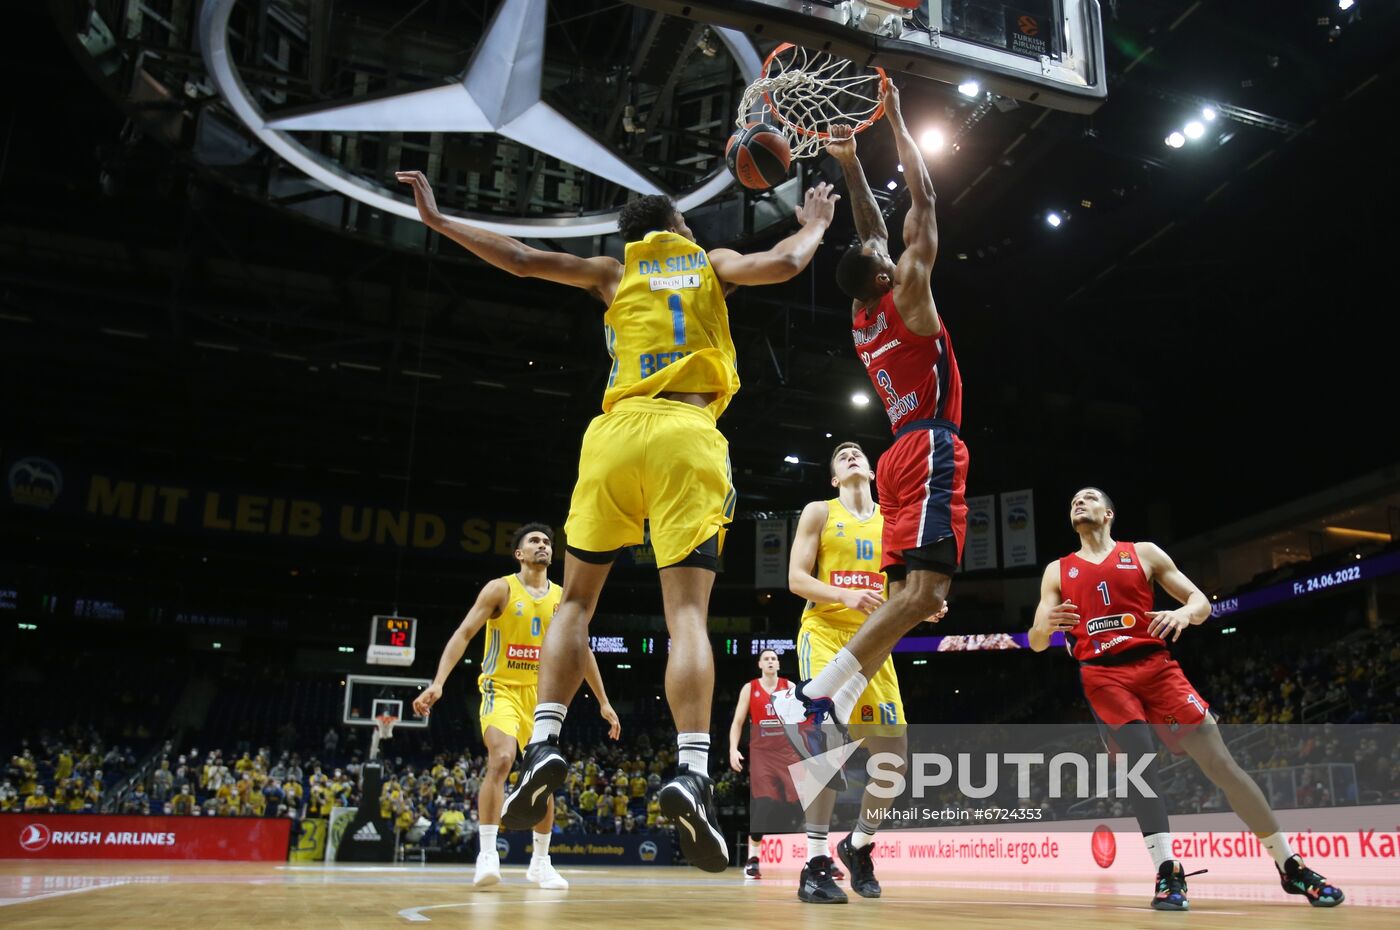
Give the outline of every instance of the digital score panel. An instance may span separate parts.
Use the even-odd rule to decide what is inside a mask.
[[[372,619],[369,645],[366,656],[367,663],[373,665],[409,666],[413,663],[416,652],[416,641],[417,619],[388,615],[375,615]]]

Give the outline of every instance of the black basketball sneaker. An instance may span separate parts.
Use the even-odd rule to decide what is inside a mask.
[[[762,877],[760,867],[760,861],[758,857],[750,857],[747,861],[745,866],[744,873],[747,880],[760,880]]]
[[[877,898],[881,896],[881,887],[874,874],[873,859],[873,843],[860,848],[854,847],[849,835],[837,845],[837,851],[841,861],[850,871],[850,883],[853,890],[862,897]]]
[[[1153,909],[1173,911],[1189,911],[1186,876],[1180,862],[1175,860],[1166,860],[1158,869],[1155,892],[1151,905]]]
[[[549,799],[564,782],[567,775],[568,765],[558,746],[557,737],[549,737],[545,741],[528,744],[521,760],[521,772],[516,788],[506,798],[501,817],[501,828],[507,830],[528,830],[542,820],[546,812]]]
[[[1304,895],[1310,905],[1317,907],[1333,907],[1340,904],[1346,899],[1342,890],[1331,884],[1322,876],[1304,865],[1301,857],[1295,854],[1286,861],[1285,868],[1279,870],[1282,887],[1287,893]]]
[[[819,856],[808,861],[804,866],[800,875],[798,899],[806,903],[831,904],[848,903],[848,896],[835,883],[832,877],[833,860],[828,856]]]
[[[719,827],[713,801],[713,781],[705,774],[693,771],[686,765],[679,765],[676,776],[661,788],[659,798],[662,813],[677,824],[677,833],[683,853],[690,864],[706,872],[720,872],[725,870],[729,863],[728,849]]]

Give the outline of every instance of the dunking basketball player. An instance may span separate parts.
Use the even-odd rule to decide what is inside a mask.
[[[856,155],[856,142],[850,127],[834,126],[826,149],[841,163],[861,244],[848,250],[838,264],[837,283],[851,299],[854,346],[885,408],[896,440],[878,461],[877,484],[884,521],[881,566],[889,580],[890,598],[875,609],[854,634],[809,681],[775,695],[775,708],[786,724],[820,720],[833,713],[839,723],[848,723],[858,698],[884,665],[897,641],[920,622],[940,616],[961,555],[966,523],[965,481],[969,461],[960,436],[962,385],[950,338],[931,293],[930,276],[938,248],[934,190],[921,154],[902,117],[897,89],[888,81],[882,95],[885,117],[893,131],[911,202],[903,225],[904,250],[896,263],[889,255],[888,233]]]
[[[729,763],[733,772],[743,772],[745,758],[740,746],[746,721],[749,725],[749,768],[751,820],[761,824],[777,824],[796,819],[785,815],[801,803],[788,770],[789,765],[799,762],[800,758],[784,734],[780,723],[772,709],[771,696],[774,691],[792,686],[790,681],[778,675],[779,659],[777,652],[771,648],[761,651],[757,663],[761,674],[741,688],[729,730]],[[756,832],[749,835],[745,874],[748,879],[761,880],[759,853],[763,832]]]
[[[401,172],[398,179],[411,185],[424,223],[500,269],[582,288],[603,302],[606,345],[613,361],[601,407],[584,436],[569,516],[562,601],[544,646],[534,730],[516,790],[507,797],[502,823],[509,827],[542,821],[547,800],[564,780],[568,766],[557,745],[568,702],[580,684],[588,648],[587,627],[618,549],[644,542],[646,524],[658,567],[671,647],[666,674],[667,699],[678,730],[678,772],[659,792],[663,813],[678,823],[678,835],[686,860],[706,871],[722,871],[728,865],[728,850],[713,807],[713,785],[708,773],[709,725],[715,670],[706,628],[708,605],[726,527],[734,509],[726,441],[715,424],[740,386],[725,297],[726,287],[784,282],[807,266],[832,218],[836,197],[826,183],[808,191],[795,213],[801,228],[768,251],[746,255],[728,249],[702,250],[674,203],[662,195],[637,198],[620,212],[620,231],[626,242],[624,261],[547,251],[443,217],[421,172]]]
[[[490,886],[502,880],[496,843],[506,781],[519,748],[523,751],[531,736],[542,643],[560,602],[561,588],[546,576],[553,554],[552,529],[541,523],[529,523],[517,530],[512,541],[518,572],[487,582],[457,630],[444,645],[434,682],[413,701],[415,711],[425,717],[442,695],[443,687],[476,633],[485,627],[485,645],[478,685],[481,694],[480,725],[488,757],[478,796],[480,850],[475,865],[474,886]],[[526,878],[546,890],[566,890],[569,883],[551,866],[549,848],[553,825],[553,797],[545,804],[545,813],[533,826],[533,852]],[[621,730],[617,716],[609,702],[592,652],[588,653],[584,672],[598,699],[602,716],[609,724],[611,738],[617,739]]]
[[[806,504],[799,521],[790,555],[789,590],[806,599],[797,645],[800,678],[809,680],[821,671],[885,602],[886,576],[881,572],[884,519],[871,491],[873,472],[864,451],[856,442],[844,442],[835,447],[829,463],[830,481],[839,496]],[[904,710],[893,660],[888,655],[868,681],[854,680],[844,686],[841,704],[852,699],[859,712],[851,714],[851,735],[864,738],[863,748],[872,753],[886,752],[907,757]],[[805,812],[808,860],[799,878],[798,899],[811,903],[844,903],[848,898],[832,880],[833,864],[826,847],[836,792],[828,787]],[[873,839],[882,821],[874,812],[887,808],[887,803],[867,792],[855,830],[837,845],[838,855],[850,871],[851,888],[863,897],[880,898],[881,887],[873,872]]]
[[[1305,896],[1313,906],[1332,907],[1345,900],[1342,891],[1303,863],[1292,850],[1259,786],[1234,762],[1206,702],[1196,693],[1165,645],[1168,636],[1174,643],[1188,627],[1203,623],[1212,614],[1208,599],[1156,544],[1114,541],[1111,534],[1116,512],[1108,494],[1089,486],[1072,496],[1069,520],[1082,541],[1079,550],[1047,565],[1029,643],[1037,652],[1047,649],[1053,632],[1065,632],[1067,649],[1079,664],[1081,682],[1092,712],[1112,750],[1147,756],[1156,752],[1150,731],[1155,729],[1173,753],[1189,753],[1273,857],[1284,891]],[[1158,874],[1152,907],[1162,910],[1189,910],[1183,864],[1172,858],[1167,808],[1157,787],[1155,759],[1143,778],[1156,797],[1133,793],[1130,800]],[[1182,606],[1171,610],[1152,610],[1154,581]]]

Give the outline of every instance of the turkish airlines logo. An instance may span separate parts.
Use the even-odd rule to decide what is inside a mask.
[[[508,659],[522,660],[538,662],[540,658],[540,654],[541,650],[539,646],[531,645],[509,644],[507,654]]]
[[[23,828],[19,840],[19,844],[24,851],[35,852],[42,850],[48,846],[50,841],[50,830],[42,824],[30,824]]]

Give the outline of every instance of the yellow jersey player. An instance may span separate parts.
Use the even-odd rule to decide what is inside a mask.
[[[829,463],[831,485],[839,491],[835,499],[810,502],[802,512],[790,554],[789,590],[807,600],[797,641],[799,678],[810,681],[850,641],[870,614],[885,602],[886,576],[881,572],[883,517],[872,495],[873,469],[859,444],[849,441],[836,446]],[[871,753],[886,752],[905,758],[907,751],[904,710],[893,660],[888,656],[867,682],[853,682],[833,700],[851,722],[852,735],[864,738],[863,746]],[[827,788],[805,812],[808,859],[799,880],[798,899],[811,903],[842,903],[848,899],[833,880],[827,838],[836,792]],[[880,897],[881,888],[873,873],[873,838],[883,819],[876,813],[889,805],[866,791],[856,829],[836,847],[850,874],[851,888],[864,897]]]
[[[478,684],[481,696],[480,725],[488,757],[478,796],[480,850],[475,865],[474,885],[491,886],[502,880],[496,843],[505,788],[518,748],[525,748],[531,735],[541,652],[545,636],[560,603],[561,587],[548,579],[547,570],[553,560],[552,530],[542,523],[529,523],[517,530],[513,542],[518,572],[487,582],[458,628],[444,646],[434,682],[414,700],[414,709],[425,717],[441,696],[444,683],[460,661],[472,637],[485,628],[485,644]],[[552,866],[548,853],[553,823],[552,794],[543,816],[534,822],[533,853],[527,878],[548,890],[566,890],[569,885]],[[608,721],[612,738],[617,739],[620,729],[617,717],[609,703],[592,652],[587,652],[585,673],[598,698],[602,716]]]
[[[629,202],[619,214],[619,231],[626,243],[623,260],[547,251],[443,217],[423,174],[411,170],[396,176],[412,188],[422,221],[487,262],[519,276],[535,277],[587,290],[604,304],[604,336],[611,363],[602,409],[586,431],[568,519],[563,598],[544,650],[533,736],[516,790],[508,797],[502,823],[512,827],[541,821],[547,801],[563,782],[569,766],[556,744],[567,706],[579,686],[588,650],[588,624],[618,549],[650,540],[656,555],[670,640],[666,693],[678,734],[677,773],[659,792],[664,814],[677,821],[681,849],[690,863],[708,871],[723,871],[729,852],[714,811],[708,757],[714,667],[706,626],[709,599],[723,540],[735,506],[725,439],[715,425],[740,385],[724,293],[732,286],[776,283],[790,279],[807,266],[832,218],[836,197],[824,182],[807,192],[795,215],[802,228],[767,251],[746,255],[727,249],[703,250],[670,198],[652,194]]]

